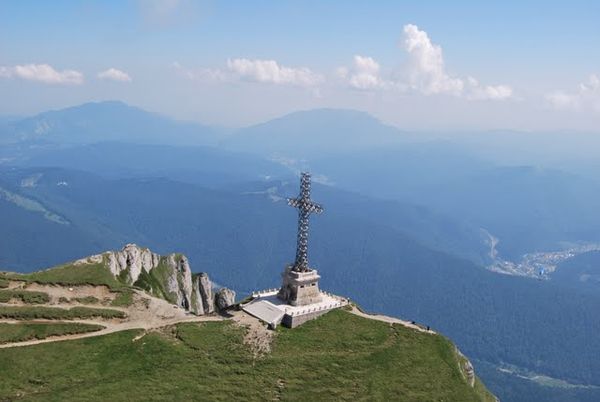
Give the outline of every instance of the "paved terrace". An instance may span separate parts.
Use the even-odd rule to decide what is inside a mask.
[[[292,306],[277,298],[278,289],[270,289],[252,293],[254,300],[243,306],[243,310],[252,315],[270,324],[278,325],[286,314],[294,317],[337,308],[347,305],[349,300],[323,291],[321,291],[322,302],[301,306]]]

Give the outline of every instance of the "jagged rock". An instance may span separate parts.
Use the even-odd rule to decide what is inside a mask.
[[[190,267],[187,258],[182,255],[171,254],[167,257],[168,277],[166,285],[167,287],[166,291],[173,295],[177,305],[187,310],[191,310],[192,286],[192,276]]]
[[[473,366],[469,359],[455,346],[456,353],[462,358],[462,362],[463,363],[459,363],[461,371],[464,373],[468,384],[473,388],[475,384],[475,371]],[[459,362],[461,361],[459,358]]]
[[[469,360],[465,360],[463,366],[467,379],[468,384],[472,387],[474,387],[475,383],[475,373],[474,368],[472,364]]]
[[[207,312],[203,301],[202,296],[200,289],[200,280],[199,276],[194,276],[192,284],[192,294],[190,310],[197,315],[203,315]]]
[[[104,253],[76,261],[75,264],[94,264],[104,262],[114,277],[129,285],[135,285],[143,288],[152,295],[163,298],[197,315],[212,314],[215,310],[215,296],[212,290],[212,284],[206,272],[193,276],[188,259],[180,254],[171,254],[167,256],[161,256],[152,252],[146,248],[142,248],[134,244],[128,244],[119,251],[108,251]],[[220,297],[220,305],[227,306],[233,304],[236,293],[226,290],[231,293],[223,293]]]
[[[225,288],[221,288],[216,294],[215,298],[215,302],[216,306],[219,310],[223,310],[234,304],[235,304],[235,292],[229,289]]]
[[[119,277],[122,272],[128,270],[128,276],[127,281],[130,285],[136,282],[143,270],[149,272],[159,264],[160,256],[145,248],[141,248],[134,244],[128,244],[120,251],[112,251],[104,253],[109,268],[111,272],[115,277]],[[93,256],[92,259],[98,256]]]
[[[198,315],[209,314],[214,313],[214,306],[215,302],[212,290],[212,284],[207,274],[205,273],[200,273],[194,276],[192,282],[192,305],[190,309],[193,312]]]
[[[212,284],[207,273],[200,273],[197,277],[199,290],[204,308],[205,309],[205,313],[209,314],[214,312],[215,300],[212,290]]]

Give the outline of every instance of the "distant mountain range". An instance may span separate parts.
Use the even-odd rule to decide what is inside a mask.
[[[46,112],[30,117],[16,120],[0,121],[0,144],[12,144],[22,142],[34,143],[43,142],[66,144],[84,144],[107,141],[118,141],[137,142],[149,144],[187,144],[204,145],[217,143],[220,132],[218,129],[194,123],[176,121],[169,118],[115,101],[104,101],[106,102],[89,103],[60,110]]]
[[[135,242],[164,253],[172,249],[187,253],[196,269],[210,271],[214,279],[243,292],[277,285],[282,266],[292,258],[296,215],[282,200],[297,193],[296,171],[307,168],[315,175],[314,198],[325,205],[326,213],[312,220],[311,259],[323,274],[323,287],[339,293],[352,295],[366,308],[421,321],[449,335],[486,370],[483,379],[492,381],[491,390],[503,400],[533,400],[547,389],[527,377],[541,374],[577,385],[576,400],[597,400],[600,384],[600,367],[594,358],[600,353],[598,340],[600,296],[595,290],[593,259],[562,263],[548,281],[504,276],[482,269],[496,257],[517,260],[526,252],[554,250],[578,242],[600,242],[600,216],[595,205],[600,196],[600,185],[594,178],[536,166],[502,166],[483,157],[475,148],[450,140],[429,140],[385,125],[365,113],[327,109],[294,113],[270,122],[229,132],[191,123],[181,123],[116,102],[90,104],[22,119],[0,121],[0,251],[0,268],[29,271]],[[573,400],[573,388],[552,388],[552,400]],[[582,287],[578,281],[583,276],[591,279]]]
[[[600,198],[600,181],[561,171],[528,166],[499,166],[481,157],[471,145],[457,141],[421,139],[417,136],[386,125],[365,113],[348,110],[321,109],[293,113],[265,123],[229,132],[192,123],[182,123],[117,102],[98,102],[61,110],[0,124],[0,142],[7,144],[0,149],[0,163],[23,166],[56,166],[85,170],[112,177],[137,175],[159,176],[211,186],[236,181],[283,178],[302,169],[312,170],[316,180],[375,198],[391,199],[425,207],[434,212],[486,232],[497,242],[495,250],[504,259],[517,260],[527,252],[559,249],[564,244],[582,241],[600,242],[600,214],[596,213],[595,199]],[[509,135],[511,145],[516,141],[514,135]]]
[[[337,154],[341,152],[362,151],[372,148],[378,148],[405,143],[413,137],[394,127],[384,124],[367,113],[350,110],[328,109],[317,109],[308,111],[295,112],[267,122],[238,130],[221,141],[220,145],[225,148],[240,151],[258,154],[267,157],[279,156],[300,159],[313,158],[317,155],[326,155]]]

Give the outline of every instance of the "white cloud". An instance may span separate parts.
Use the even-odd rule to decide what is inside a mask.
[[[97,77],[101,79],[123,82],[131,82],[131,77],[124,71],[113,68],[108,69],[98,73]]]
[[[600,112],[600,78],[596,75],[592,73],[586,83],[580,83],[577,92],[571,92],[555,91],[545,96],[550,105],[557,109],[585,110],[590,109]]]
[[[58,71],[48,64],[28,64],[24,65],[18,65],[10,67],[6,66],[0,66],[0,77],[7,78],[18,78],[26,80],[35,81],[51,84],[82,84],[84,77],[82,73],[74,70],[68,70]]]
[[[352,88],[364,90],[394,90],[402,92],[412,91],[426,95],[446,94],[473,100],[501,100],[511,98],[513,94],[512,88],[506,85],[481,85],[476,79],[469,77],[465,79],[450,75],[446,70],[442,50],[440,46],[433,43],[426,32],[419,29],[416,25],[409,24],[404,26],[401,48],[407,52],[408,59],[402,74],[397,74],[396,78],[386,78],[381,72],[380,64],[371,57],[355,55],[351,67],[339,67],[336,71],[336,76]]]
[[[358,55],[354,55],[353,64],[350,69],[343,67],[338,69],[337,76],[347,81],[352,88],[363,90],[380,89],[384,88],[387,84],[380,78],[380,64],[372,58]]]
[[[281,85],[288,85],[314,88],[324,81],[323,76],[315,73],[309,69],[304,67],[292,67],[282,66],[274,60],[268,60],[237,58],[227,60],[227,68],[223,69],[219,68],[203,68],[191,69],[184,66],[177,62],[172,63],[171,66],[183,76],[189,79],[206,83],[217,83],[243,81]]]
[[[506,85],[488,86],[483,86],[475,79],[471,77],[464,79],[452,76],[446,71],[442,48],[431,41],[427,33],[411,23],[403,27],[403,37],[402,46],[408,53],[408,83],[412,89],[427,95],[434,94],[449,94],[457,96],[464,96],[469,99],[476,100],[502,100],[512,97],[513,92],[511,87]]]
[[[513,93],[512,88],[506,85],[486,86],[481,86],[477,80],[472,77],[468,77],[466,81],[466,95],[468,99],[475,100],[499,100],[506,99],[512,97]]]
[[[407,51],[409,56],[408,75],[409,84],[412,88],[425,94],[431,94],[448,93],[456,95],[460,95],[464,88],[464,84],[463,80],[451,77],[446,73],[444,63],[442,51],[441,47],[432,43],[427,33],[419,29],[416,25],[409,24],[404,26],[403,31],[403,48]]]
[[[203,68],[195,69],[191,69],[186,67],[182,65],[178,62],[174,62],[170,65],[183,76],[188,79],[202,82],[207,83],[215,83],[231,81],[232,79],[231,75],[229,72],[218,69]]]
[[[308,87],[320,84],[323,80],[322,76],[304,67],[288,67],[280,65],[274,60],[267,60],[238,58],[228,60],[227,65],[229,71],[239,78],[245,80],[262,83],[283,84]]]

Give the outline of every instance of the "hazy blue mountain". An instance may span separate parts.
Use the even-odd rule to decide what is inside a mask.
[[[293,169],[307,168],[336,187],[378,198],[392,199],[407,204],[419,205],[471,228],[486,230],[501,241],[497,247],[503,258],[518,259],[523,253],[559,248],[563,241],[599,241],[600,221],[593,201],[600,196],[600,184],[595,180],[559,171],[528,167],[497,166],[476,154],[473,146],[460,141],[418,141],[417,137],[387,126],[365,113],[346,110],[324,109],[293,113],[271,121],[237,131],[222,142],[222,147],[242,151],[245,155],[231,153],[225,149],[168,147],[140,143],[188,141],[202,127],[180,123],[116,102],[103,102],[47,113],[12,123],[30,133],[36,127],[48,127],[48,134],[30,136],[37,139],[0,147],[0,163],[32,166],[58,166],[85,170],[114,177],[144,176],[161,177],[209,186],[216,186],[266,177],[285,178],[289,171],[263,158],[274,156]],[[129,143],[107,142],[74,146],[59,142],[79,137],[95,142],[106,138],[105,132],[111,132],[112,137],[127,138]],[[468,252],[457,250],[454,254],[463,256],[481,254],[479,250]],[[517,141],[513,134],[507,141],[511,144]],[[44,140],[60,141],[51,144]],[[56,122],[49,125],[40,122]]]
[[[184,197],[184,194],[191,193],[190,199],[200,198],[187,208],[177,207],[176,214],[196,213],[195,208],[214,211],[225,208],[223,214],[229,216],[226,208],[235,205],[241,211],[237,216],[240,222],[250,219],[243,214],[243,205],[250,200],[270,201],[264,208],[273,209],[272,204],[285,206],[284,198],[297,192],[296,177],[291,181],[262,181],[241,183],[240,175],[236,176],[238,181],[223,182],[218,186],[203,173],[190,178],[189,184],[201,184],[203,188],[174,181],[168,175],[158,178],[146,176],[138,179],[108,179],[84,172],[53,168],[29,168],[23,169],[9,168],[0,171],[0,187],[33,200],[43,200],[49,210],[59,215],[64,213],[80,224],[80,228],[88,228],[93,233],[98,232],[98,215],[106,211],[94,209],[103,205],[99,200],[108,199],[107,204],[117,209],[119,204],[155,216],[154,208],[159,208],[163,214],[173,214],[168,210],[174,202],[167,198],[164,205],[146,209],[141,207],[146,200],[158,202],[159,195],[152,192],[154,188],[166,197]],[[484,262],[487,249],[480,232],[476,229],[431,212],[425,208],[393,201],[376,200],[330,187],[316,184],[320,197],[319,201],[325,205],[329,215],[347,217],[358,222],[381,225],[402,233],[429,248],[463,256],[478,262]],[[131,228],[116,216],[120,211],[112,213],[104,224],[112,228],[118,227],[117,233],[128,233]],[[125,199],[134,191],[134,187],[147,186],[137,192],[142,198]],[[209,208],[202,205],[218,195],[218,200]],[[113,198],[120,195],[125,198],[117,203]],[[208,190],[210,186],[221,189],[217,191]],[[177,187],[176,191],[166,191],[171,187]],[[147,236],[142,231],[138,235]],[[38,213],[40,219],[45,215]]]
[[[524,253],[559,249],[562,242],[586,241],[600,241],[600,216],[597,212],[596,200],[600,198],[600,182],[563,171],[525,166],[519,167],[499,167],[480,160],[458,149],[440,144],[416,144],[400,149],[381,150],[319,159],[312,163],[313,171],[320,173],[341,188],[350,188],[370,196],[401,200],[426,207],[456,220],[461,220],[486,230],[499,239],[498,249],[503,257],[518,259]]]
[[[502,144],[500,133],[482,133],[480,137],[474,135],[457,135],[457,139],[433,140],[431,135],[409,135],[383,124],[367,114],[342,110],[325,109],[294,113],[265,123],[240,130],[221,144],[226,147],[276,157],[297,169],[310,169],[315,176],[323,178],[337,187],[374,197],[398,200],[407,203],[420,205],[473,227],[481,228],[500,240],[497,249],[505,259],[518,260],[524,253],[560,249],[564,243],[584,240],[596,242],[600,240],[600,219],[594,201],[600,198],[600,181],[558,170],[524,166],[502,166],[485,159],[481,155],[489,156],[492,151],[483,149],[480,142],[489,137],[492,142],[506,145],[497,152],[505,152],[508,145],[522,143],[531,148],[539,136],[527,135],[519,142],[518,133],[509,133]]]
[[[216,143],[219,133],[217,129],[195,123],[181,122],[116,101],[105,101],[84,104],[64,109],[41,113],[35,116],[8,122],[0,126],[0,143],[7,143],[39,141],[66,144],[81,144],[108,141],[119,141],[145,143],[176,144],[190,144],[203,145]]]
[[[31,150],[21,152],[18,158],[11,161],[11,165],[28,166],[49,166],[88,171],[100,175],[111,177],[130,177],[134,176],[151,177],[166,177],[178,180],[206,185],[225,185],[225,183],[291,176],[293,172],[280,164],[249,154],[238,153],[207,146],[175,146],[139,144],[119,142],[104,142],[92,144]]]
[[[316,109],[307,111],[295,112],[267,122],[238,130],[223,140],[220,145],[228,149],[255,153],[266,156],[278,156],[288,158],[306,158],[318,155],[378,147],[405,142],[410,139],[409,135],[392,126],[388,126],[366,113],[352,110],[326,109]]]

